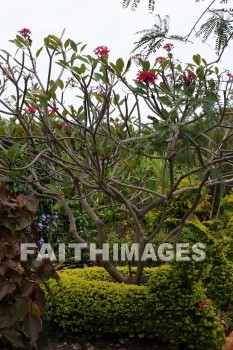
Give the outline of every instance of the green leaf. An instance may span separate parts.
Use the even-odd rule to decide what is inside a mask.
[[[61,201],[57,202],[53,207],[53,211],[54,209],[55,211],[61,209],[63,206],[65,202],[66,201]]]
[[[201,63],[201,57],[198,53],[197,55],[193,55],[193,61],[199,66]]]
[[[43,49],[43,45],[36,53],[36,58],[38,58],[40,54]]]
[[[207,61],[203,58],[202,57],[202,62],[206,65],[207,65]]]
[[[11,54],[7,51],[3,49],[1,49],[1,53],[2,52],[8,56],[11,57]]]
[[[103,82],[106,82],[104,76],[98,73],[94,73],[94,76],[97,81],[99,81],[99,80]]]
[[[124,68],[124,62],[122,58],[118,58],[116,62],[116,66],[115,67],[117,75],[120,75],[122,72]]]
[[[85,64],[81,64],[80,68],[81,72],[81,74],[85,73],[86,69],[86,68]]]
[[[16,157],[18,153],[17,151],[19,150],[19,145],[20,147],[19,143],[15,143],[11,148],[11,149],[8,150],[8,157],[12,160]]]
[[[179,63],[176,67],[176,69],[180,72],[182,72],[182,67]]]
[[[142,65],[143,70],[148,71],[149,71],[150,67],[150,63],[147,59],[147,61],[140,60],[140,62]]]
[[[46,187],[52,191],[53,193],[61,195],[62,193],[60,189],[55,185],[51,184],[46,184],[45,187]]]
[[[70,39],[67,39],[64,44],[64,48],[67,49],[67,47],[68,47],[70,43]]]
[[[84,44],[80,49],[80,52],[82,52],[85,48],[87,45],[88,44]]]
[[[64,88],[64,84],[62,80],[60,78],[57,82],[58,87],[62,90]]]
[[[124,73],[124,74],[127,73],[130,68],[132,63],[132,59],[130,57],[129,59],[126,66]]]
[[[119,94],[115,94],[113,100],[113,104],[116,105],[117,105],[118,102],[120,98],[120,95]]]
[[[70,40],[70,44],[69,42],[71,48],[72,48],[73,51],[77,52],[77,44],[72,40]]]
[[[52,41],[53,42],[60,47],[62,47],[62,43],[60,39],[54,35],[50,35],[50,37],[51,41],[50,42]]]
[[[202,65],[200,66],[196,69],[196,73],[199,79],[203,80],[205,77],[204,71],[204,67]]]
[[[78,55],[80,56],[75,57],[78,59],[84,62],[85,63],[89,64],[89,62],[85,57]]]
[[[162,96],[158,98],[161,103],[169,107],[172,107],[173,105],[169,98],[166,96]]]
[[[208,91],[206,95],[207,100],[213,102],[213,103],[218,102],[218,98],[217,94],[212,91]]]

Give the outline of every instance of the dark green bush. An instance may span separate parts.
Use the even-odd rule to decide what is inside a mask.
[[[95,336],[102,335],[112,335],[126,339],[132,337],[158,337],[168,343],[171,349],[178,349],[183,344],[188,348],[220,350],[224,339],[223,328],[219,325],[214,307],[210,302],[203,310],[198,304],[207,298],[201,283],[187,285],[181,280],[179,271],[175,268],[167,265],[153,269],[149,269],[151,277],[148,285],[139,286],[109,282],[106,273],[102,268],[92,268],[60,271],[61,282],[59,286],[54,280],[49,283],[54,297],[47,295],[48,318],[53,321],[66,331],[78,334],[86,334]]]
[[[210,300],[206,296],[202,283],[198,282],[196,278],[192,279],[192,263],[178,263],[173,266],[165,265],[158,268],[150,279],[149,290],[149,298],[151,302],[151,315],[156,314],[155,323],[155,329],[157,329],[162,340],[169,342],[171,349],[179,349],[179,346],[185,345],[185,348],[202,350],[207,349],[220,349],[224,341],[223,329],[219,325],[216,315],[216,311]]]
[[[207,290],[207,294],[213,301],[218,309],[222,311],[229,312],[233,310],[233,263],[227,260],[224,254],[217,254],[215,257],[214,262],[207,276],[204,280],[204,284]]]
[[[187,263],[181,264],[180,261],[177,267],[180,271],[183,269],[183,273],[187,274],[189,270],[190,275],[190,279],[200,281],[202,280],[205,288],[207,296],[211,299],[215,306],[218,310],[227,312],[232,311],[233,307],[233,266],[232,257],[230,261],[228,257],[232,252],[229,253],[229,241],[222,237],[215,238],[215,227],[211,228],[207,228],[203,224],[196,222],[192,222],[182,231],[182,242],[189,242],[193,243],[198,242],[202,242],[205,246],[206,257],[204,261],[195,264],[190,262],[189,266],[193,268],[187,270]]]

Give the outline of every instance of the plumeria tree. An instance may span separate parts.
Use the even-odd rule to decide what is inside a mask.
[[[76,202],[95,224],[97,241],[100,249],[108,240],[105,220],[98,215],[100,208],[109,207],[119,212],[132,222],[134,229],[134,242],[140,246],[136,275],[128,277],[122,274],[111,261],[102,261],[100,254],[98,261],[117,282],[141,283],[145,262],[141,259],[146,244],[152,241],[163,229],[172,200],[184,194],[192,194],[192,205],[179,219],[175,226],[164,235],[163,242],[172,239],[178,241],[181,232],[205,196],[220,184],[231,187],[233,180],[232,166],[233,154],[232,149],[231,90],[233,79],[231,72],[219,72],[218,68],[208,64],[199,54],[193,56],[191,63],[183,65],[172,53],[173,44],[167,42],[163,48],[163,54],[148,60],[138,53],[125,62],[120,57],[113,63],[110,59],[110,50],[105,46],[98,46],[94,51],[94,55],[84,54],[85,45],[51,35],[44,39],[44,44],[37,52],[32,45],[30,29],[23,28],[12,42],[17,48],[17,53],[13,55],[3,49],[0,54],[1,60],[0,111],[1,115],[0,136],[1,140],[0,165],[2,181],[21,183],[39,197],[43,196],[54,199],[56,209],[64,210],[69,220],[69,232],[76,242],[89,244],[78,230],[74,215],[69,204],[70,199]],[[152,228],[147,226],[145,216],[154,210],[158,210],[159,215]],[[38,68],[39,57],[47,56],[48,64],[41,75]],[[139,72],[132,77],[131,69],[135,70],[135,64]],[[149,172],[144,171],[147,163],[151,166]]]

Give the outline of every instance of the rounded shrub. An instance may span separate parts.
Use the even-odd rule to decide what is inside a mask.
[[[165,265],[153,269],[149,269],[150,277],[148,284],[139,286],[137,285],[121,284],[110,281],[106,278],[107,274],[101,267],[60,271],[60,285],[51,280],[49,284],[53,296],[47,295],[47,310],[48,318],[60,326],[65,332],[86,335],[95,337],[100,336],[113,335],[119,338],[128,339],[134,337],[157,337],[168,343],[170,349],[181,349],[183,344],[188,349],[206,349],[219,350],[224,340],[224,331],[218,322],[215,310],[212,304],[206,301],[207,297],[201,284],[196,282],[186,286],[186,282],[182,282],[180,273],[176,267]]]
[[[183,263],[182,265],[176,264],[172,266],[168,265],[164,265],[156,269],[150,280],[149,287],[149,296],[151,307],[151,315],[156,315],[155,320],[155,328],[157,329],[159,337],[164,341],[169,342],[171,349],[181,349],[183,344],[185,348],[203,350],[207,349],[216,350],[221,348],[225,338],[222,327],[219,324],[214,306],[212,305],[211,300],[207,298],[202,284],[195,279],[190,279],[192,268],[192,264]],[[184,268],[183,264],[186,265],[186,271]]]
[[[147,288],[143,286],[120,284],[111,282],[88,279],[86,280],[65,272],[60,274],[61,278],[60,285],[53,281],[49,282],[52,290],[53,297],[48,297],[47,301],[48,313],[49,318],[59,325],[67,332],[92,335],[96,336],[106,334],[110,335],[112,334],[127,338],[137,336],[142,337],[146,335],[153,334],[153,327],[149,328],[146,320],[147,316],[146,312],[149,308],[147,305]]]

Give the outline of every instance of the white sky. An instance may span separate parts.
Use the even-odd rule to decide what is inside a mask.
[[[79,41],[88,44],[87,49],[88,53],[92,53],[95,47],[102,45],[108,46],[110,50],[110,60],[114,60],[119,57],[128,58],[134,46],[133,43],[140,37],[134,32],[152,27],[154,20],[153,15],[148,14],[147,5],[149,0],[142,0],[137,10],[133,12],[129,9],[122,9],[122,0],[48,0],[32,1],[30,0],[18,1],[9,0],[3,4],[7,11],[1,10],[0,17],[1,28],[0,39],[0,48],[13,48],[13,45],[6,42],[10,39],[13,39],[17,31],[25,27],[32,30],[33,48],[38,49],[42,44],[43,38],[49,34],[53,34],[59,36],[64,28],[66,28],[65,38],[70,38],[77,42]],[[205,7],[209,4],[209,0],[203,2],[197,3],[193,0],[156,0],[156,13],[162,15],[169,14],[171,19],[171,32],[174,34],[187,34],[190,29]],[[184,62],[191,61],[192,55],[198,53],[209,61],[215,58],[214,50],[206,45],[202,45],[200,40],[194,45],[186,45],[175,42],[174,56]],[[223,67],[233,71],[232,59],[230,54],[232,47],[223,55],[222,64]],[[163,53],[161,49],[155,56],[159,56]]]

